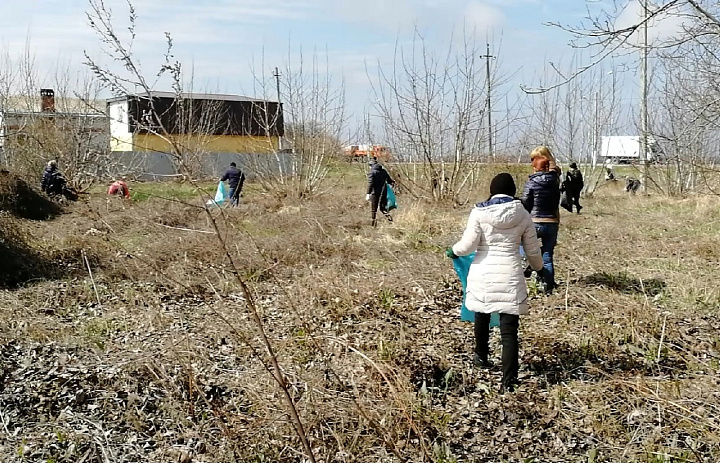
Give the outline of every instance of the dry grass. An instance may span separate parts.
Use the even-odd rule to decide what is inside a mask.
[[[335,173],[333,193],[303,202],[267,196],[250,187],[241,208],[212,212],[242,278],[249,282],[319,461],[717,461],[720,457],[718,365],[720,338],[716,316],[720,295],[712,277],[720,250],[717,237],[720,201],[709,196],[681,200],[599,193],[586,201],[583,215],[564,215],[556,259],[562,287],[554,296],[533,299],[533,312],[522,320],[522,388],[514,395],[498,396],[498,371],[477,371],[471,367],[472,328],[458,320],[459,285],[441,251],[459,237],[471,206],[441,206],[401,197],[394,223],[370,229],[361,169]],[[300,442],[293,432],[277,387],[261,364],[266,358],[223,249],[197,198],[183,189],[179,203],[166,185],[161,195],[147,195],[128,208],[100,197],[71,207],[70,212],[22,231],[43,255],[65,256],[76,268],[1,293],[0,452],[10,461],[184,461],[209,462],[302,460]],[[93,277],[82,265],[87,255]],[[493,171],[479,183],[483,191]]]

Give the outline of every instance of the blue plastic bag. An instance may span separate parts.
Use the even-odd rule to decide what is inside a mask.
[[[224,182],[220,181],[218,185],[214,199],[215,200],[208,200],[207,205],[211,206],[215,205],[219,206],[225,204],[228,200],[228,192]]]
[[[228,193],[224,182],[219,182],[218,187],[216,191],[215,200],[216,203],[221,204],[228,200]]]
[[[468,310],[465,305],[467,281],[469,270],[474,258],[475,254],[473,253],[467,256],[463,256],[452,259],[454,269],[461,282],[463,293],[463,302],[461,308],[461,321],[475,322],[475,312]],[[499,326],[499,314],[496,313],[491,314],[490,326],[492,327]]]
[[[386,185],[387,189],[387,193],[386,208],[387,212],[397,208],[396,196],[390,184]]]

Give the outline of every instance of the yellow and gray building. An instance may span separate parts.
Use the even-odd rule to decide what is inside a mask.
[[[269,153],[277,151],[279,139],[284,133],[282,106],[276,102],[235,95],[189,93],[153,92],[149,94],[129,95],[107,100],[107,111],[110,121],[110,149],[114,152],[151,152],[172,154],[178,151],[213,153]]]

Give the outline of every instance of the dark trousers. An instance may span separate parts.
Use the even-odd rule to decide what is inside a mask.
[[[582,207],[579,202],[581,191],[582,190],[568,189],[568,198],[570,201],[570,210],[568,211],[572,212],[573,204],[575,207],[577,212],[579,213]]]
[[[371,214],[372,222],[372,226],[377,226],[377,221],[376,217],[378,209],[384,214],[389,213],[386,209],[387,197],[387,193],[385,189],[383,189],[383,193],[379,195],[375,194],[370,195]]]
[[[241,191],[241,187],[238,185],[234,186],[236,187],[231,187],[230,196],[230,204],[236,207],[239,203],[239,199]]]
[[[519,359],[519,343],[518,339],[519,315],[506,314],[500,313],[500,328],[502,348],[502,368],[503,374],[502,385],[506,388],[512,388],[518,381]],[[476,312],[474,329],[475,337],[475,352],[481,359],[486,360],[489,354],[490,314]]]

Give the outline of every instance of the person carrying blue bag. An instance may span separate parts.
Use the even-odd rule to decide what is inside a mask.
[[[220,182],[228,181],[230,192],[229,196],[231,206],[238,206],[241,192],[246,178],[244,173],[239,169],[237,167],[235,162],[231,162],[229,167],[221,178]]]
[[[457,256],[452,259],[453,266],[456,273],[461,282],[463,293],[463,300],[460,313],[461,320],[467,322],[475,322],[475,312],[468,310],[465,304],[465,300],[467,289],[467,278],[470,268],[475,256],[474,252],[466,256],[459,257]],[[490,327],[495,327],[499,326],[499,313],[493,313],[491,317]]]
[[[378,161],[376,157],[373,157],[370,162],[370,170],[368,174],[368,187],[366,197],[366,201],[370,201],[371,209],[372,227],[378,226],[376,217],[378,208],[388,221],[392,222],[392,218],[389,213],[388,206],[388,188],[395,183],[391,176]]]
[[[501,392],[512,392],[518,384],[519,356],[518,330],[520,316],[529,312],[529,300],[519,248],[522,243],[531,268],[542,273],[543,263],[540,246],[532,219],[519,200],[515,198],[516,188],[512,175],[503,172],[493,178],[490,187],[490,196],[487,201],[476,204],[470,214],[465,232],[460,240],[445,252],[447,256],[454,259],[476,253],[468,271],[465,304],[467,309],[475,313],[475,346],[474,361],[476,365],[489,368],[492,364],[489,359],[489,334],[491,314],[498,312],[502,345],[502,366],[503,374]]]

